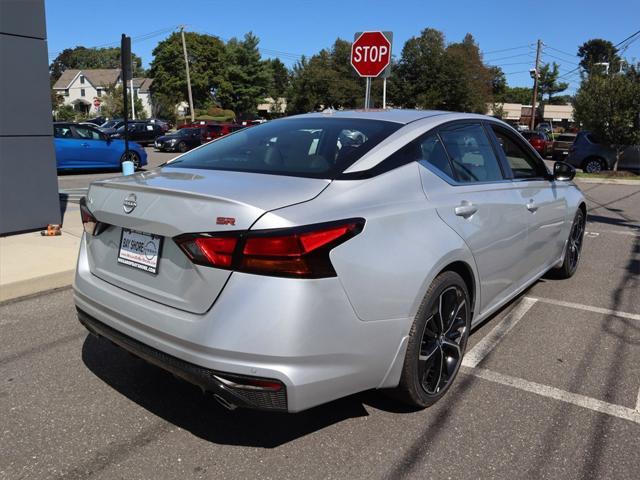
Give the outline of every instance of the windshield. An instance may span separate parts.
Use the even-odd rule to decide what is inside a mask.
[[[333,178],[402,126],[401,124],[375,120],[323,118],[296,118],[269,122],[233,133],[186,154],[166,165],[172,167],[240,171],[319,178]]]

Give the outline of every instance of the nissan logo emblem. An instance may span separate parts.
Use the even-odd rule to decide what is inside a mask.
[[[133,194],[130,194],[124,199],[123,204],[123,208],[124,212],[128,214],[130,213],[136,208],[137,204],[137,200],[136,195],[132,193]]]

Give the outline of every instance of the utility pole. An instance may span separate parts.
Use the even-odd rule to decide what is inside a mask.
[[[133,68],[134,70],[133,53],[132,56],[132,60],[131,58],[132,68],[132,77],[130,80],[130,90],[131,100],[132,116],[132,120],[136,120],[135,109],[134,95],[133,80]]]
[[[189,65],[186,45],[184,31],[184,27],[183,24],[180,28],[181,32],[183,51],[186,69],[186,74],[188,93],[189,105],[191,120],[192,124],[195,120],[191,86],[190,78]]]
[[[530,124],[530,130],[533,131],[535,127],[536,109],[537,94],[538,88],[540,55],[541,53],[542,42],[539,38],[537,42],[537,47],[535,67],[533,74],[534,81],[534,85],[532,103],[532,108]]]

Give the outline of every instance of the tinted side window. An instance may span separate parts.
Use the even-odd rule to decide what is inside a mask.
[[[438,136],[434,134],[431,134],[418,141],[418,156],[420,163],[425,162],[431,165],[441,172],[451,178],[454,178],[453,171],[446,152]]]
[[[90,128],[80,126],[76,126],[75,129],[76,133],[80,138],[85,139],[97,140],[101,140],[100,134],[97,131]]]
[[[451,160],[458,181],[466,183],[471,182],[486,182],[502,180],[503,178],[499,164],[488,138],[481,125],[468,124],[445,127],[440,133],[442,140]]]
[[[514,178],[518,179],[529,178],[537,178],[544,177],[545,173],[540,165],[533,156],[520,145],[506,134],[498,128],[491,126],[503,150],[507,160],[513,173]]]
[[[54,137],[57,138],[71,138],[74,136],[73,135],[69,126],[54,126]]]

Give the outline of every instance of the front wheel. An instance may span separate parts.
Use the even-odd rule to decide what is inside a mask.
[[[563,264],[558,268],[554,269],[552,272],[556,278],[565,279],[572,277],[576,271],[579,263],[585,230],[585,216],[583,210],[578,207],[571,229],[569,237],[566,244]]]
[[[121,165],[124,161],[125,161],[129,160],[133,162],[135,171],[139,170],[140,166],[140,159],[139,155],[135,152],[133,151],[129,151],[127,156],[127,153],[123,154],[120,160]]]
[[[180,142],[177,146],[179,152],[183,153],[187,151],[188,149],[188,147],[186,143],[184,142]]]
[[[448,271],[439,275],[430,286],[416,316],[409,335],[409,340],[400,382],[394,394],[401,401],[415,407],[424,408],[432,405],[442,397],[451,386],[460,368],[467,343],[471,324],[471,308],[469,294],[464,280],[457,273]]]

